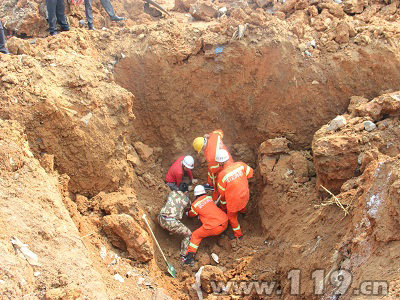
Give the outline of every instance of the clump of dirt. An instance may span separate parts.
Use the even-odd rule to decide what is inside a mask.
[[[398,295],[397,269],[399,238],[398,214],[399,120],[400,82],[398,46],[398,3],[354,1],[250,1],[159,1],[173,16],[157,18],[144,14],[141,1],[112,1],[117,13],[129,19],[122,23],[111,23],[99,3],[95,3],[95,27],[105,29],[94,31],[78,28],[84,18],[83,7],[68,7],[72,31],[46,38],[43,2],[6,0],[0,6],[0,16],[18,36],[36,36],[32,39],[11,38],[7,46],[14,55],[0,58],[0,166],[2,193],[1,231],[2,267],[0,271],[0,289],[8,298],[20,298],[29,295],[35,298],[119,298],[192,299],[197,297],[194,274],[204,265],[201,283],[206,299],[236,297],[234,289],[225,295],[213,294],[210,281],[275,281],[274,292],[285,298],[331,298],[336,293],[330,279],[337,270],[352,271],[351,289],[358,288],[363,281],[381,278],[390,284],[390,295]],[[188,154],[196,156],[194,176],[205,182],[206,164],[204,157],[195,155],[191,146],[192,139],[218,128],[224,129],[226,142],[235,159],[244,161],[256,169],[255,178],[250,182],[251,194],[248,215],[239,219],[245,235],[243,240],[229,241],[226,235],[202,241],[194,267],[182,267],[179,263],[179,237],[171,236],[157,225],[156,218],[170,191],[163,181],[167,169],[178,156]],[[178,280],[165,275],[165,262],[153,243],[142,219],[145,212],[168,258],[178,271]],[[38,255],[40,265],[33,265],[12,248],[11,237],[17,237]],[[310,279],[316,269],[324,269],[324,295],[314,295],[315,283]],[[294,268],[301,271],[299,295],[290,296],[291,286],[287,276]],[[200,222],[183,219],[191,229],[199,228]],[[322,186],[336,195],[339,207]],[[219,255],[219,265],[211,259],[210,253]],[[340,298],[351,298],[350,292]]]

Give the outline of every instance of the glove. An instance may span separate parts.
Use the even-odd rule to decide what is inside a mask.
[[[207,183],[202,186],[206,189],[211,189],[211,185]]]
[[[188,210],[187,212],[186,210],[185,215],[188,216],[189,214]]]
[[[192,179],[192,184],[197,184],[198,183],[198,179]]]

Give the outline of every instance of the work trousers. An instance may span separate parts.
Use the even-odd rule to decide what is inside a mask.
[[[238,216],[239,212],[231,212],[228,209],[227,214],[228,218],[233,230],[234,234],[234,236],[238,238],[242,236],[243,236],[243,234],[240,225],[238,221]],[[240,211],[241,213],[245,213],[246,211],[246,207]]]
[[[205,230],[204,225],[199,228],[193,232],[192,236],[189,243],[188,252],[191,252],[196,253],[199,246],[203,238],[205,238],[211,236],[215,236],[219,235],[225,231],[227,229],[228,225],[228,221],[227,221],[212,229],[206,229]]]
[[[93,15],[92,4],[92,0],[85,0],[85,11],[87,20],[89,24],[93,24]],[[110,17],[114,17],[115,15],[115,11],[110,1],[111,0],[100,0],[101,3],[107,13]]]
[[[188,228],[182,223],[174,218],[167,218],[161,215],[158,216],[158,221],[161,227],[167,230],[172,233],[183,236],[183,238],[181,242],[181,247],[180,254],[181,256],[185,256],[187,251],[190,239],[190,238],[192,234],[191,230]]]
[[[8,52],[7,48],[6,47],[6,41],[4,31],[4,29],[0,20],[0,53],[7,54]]]
[[[47,10],[48,14],[49,32],[53,33],[57,32],[57,26],[56,28],[57,23],[61,26],[62,30],[69,30],[69,25],[65,16],[65,5],[64,0],[46,0]]]

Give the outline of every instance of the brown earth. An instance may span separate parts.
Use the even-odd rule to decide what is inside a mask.
[[[343,4],[327,1],[192,1],[160,2],[172,15],[158,18],[146,14],[140,1],[113,0],[117,13],[129,19],[121,23],[110,22],[99,2],[94,3],[96,31],[88,31],[78,22],[85,19],[83,7],[67,6],[72,31],[47,38],[44,2],[7,0],[0,3],[0,16],[7,29],[14,34],[7,46],[13,55],[0,57],[0,203],[1,240],[0,291],[2,298],[58,299],[194,299],[198,296],[192,285],[199,267],[205,266],[201,279],[203,294],[206,299],[271,298],[266,295],[241,295],[232,290],[223,295],[212,293],[210,280],[275,281],[274,296],[285,299],[338,299],[334,292],[336,270],[351,271],[350,291],[339,299],[365,299],[365,295],[351,294],[365,280],[388,281],[390,298],[400,295],[398,275],[399,266],[399,154],[400,76],[398,2],[345,0]],[[217,128],[224,129],[226,142],[235,159],[244,161],[256,169],[255,178],[250,181],[251,197],[246,218],[240,218],[245,236],[242,240],[229,241],[226,235],[202,241],[194,267],[180,267],[179,237],[171,236],[157,225],[156,218],[168,195],[168,190],[163,181],[167,168],[181,154],[194,154],[191,145],[193,138]],[[142,220],[143,212],[147,215],[165,253],[179,273],[175,280],[166,274],[165,264]],[[287,275],[294,269],[301,270],[299,295],[290,295],[291,285]],[[315,285],[311,277],[316,269],[323,269],[324,294],[313,295]],[[205,181],[206,165],[203,156],[196,156],[195,178]],[[38,263],[22,254],[21,246],[13,246],[11,238],[17,238],[38,256]],[[183,222],[193,230],[201,224],[197,221],[184,218]],[[209,257],[212,252],[219,256],[219,266]],[[323,187],[336,194],[339,206]]]

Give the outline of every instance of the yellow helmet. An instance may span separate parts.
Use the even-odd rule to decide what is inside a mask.
[[[196,152],[197,151],[199,153],[201,152],[204,145],[204,138],[202,137],[198,137],[196,138],[195,138],[193,142],[193,146]]]

